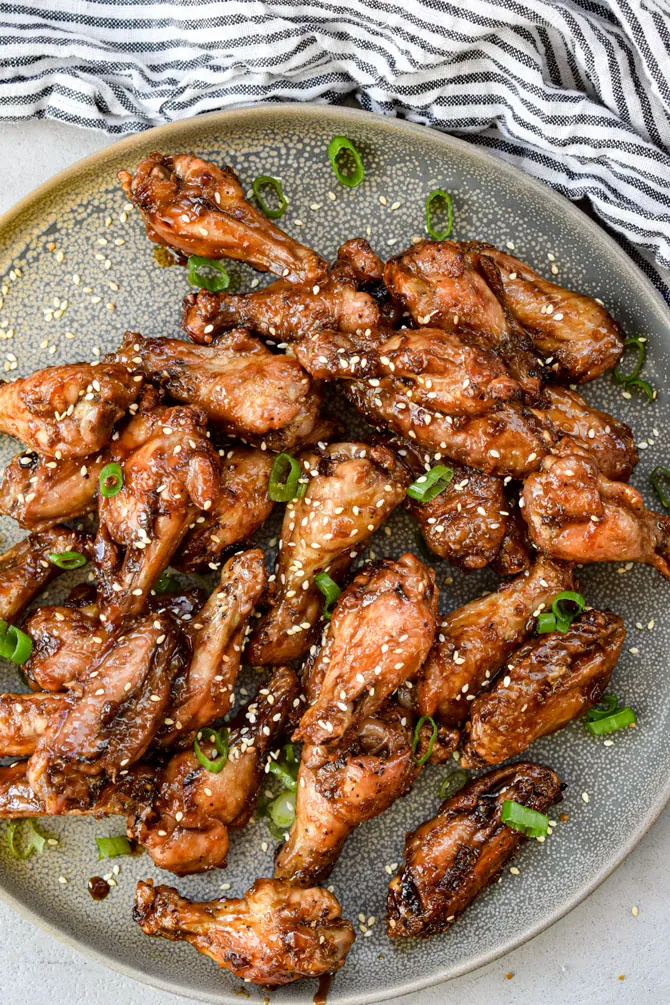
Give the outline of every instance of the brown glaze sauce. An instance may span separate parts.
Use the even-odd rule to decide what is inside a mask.
[[[318,987],[313,999],[314,1005],[326,1005],[327,997],[333,977],[333,974],[323,974],[319,979]]]
[[[90,895],[95,901],[101,901],[105,899],[109,893],[111,888],[108,882],[104,879],[98,876],[94,876],[89,879],[87,884],[87,888]]]

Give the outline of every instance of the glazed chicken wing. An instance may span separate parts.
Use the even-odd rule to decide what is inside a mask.
[[[341,595],[335,607],[325,641],[309,672],[308,694],[313,697],[292,739],[315,744],[335,744],[351,727],[358,727],[365,718],[374,714],[400,685],[416,676],[428,653],[433,642],[437,609],[437,591],[434,573],[408,552],[396,561],[385,559],[368,565]]]
[[[150,380],[164,388],[172,398],[203,410],[212,424],[221,428],[229,435],[260,444],[271,450],[281,451],[309,439],[317,422],[320,399],[309,376],[295,359],[271,353],[260,341],[243,330],[227,332],[212,346],[200,346],[178,339],[160,338],[148,339],[129,331],[116,355],[120,362],[135,368]]]
[[[136,614],[142,609],[147,594],[164,570],[199,511],[211,509],[217,496],[220,475],[217,455],[206,436],[205,417],[199,410],[183,406],[138,413],[112,445],[112,457],[122,468],[123,486],[117,494],[99,499],[99,528],[94,546],[100,598],[106,622],[117,623],[124,616]]]
[[[274,664],[297,659],[305,653],[313,639],[313,630],[324,604],[323,596],[313,582],[316,574],[325,570],[335,580],[341,579],[353,558],[358,555],[369,538],[404,497],[410,476],[391,451],[384,447],[353,442],[331,444],[320,451],[301,457],[304,472],[310,476],[304,497],[291,500],[286,506],[271,609],[257,625],[246,652],[247,658],[252,665]]]
[[[571,720],[583,714],[602,698],[620,653],[626,634],[621,618],[611,612],[586,611],[564,634],[557,631],[529,641],[515,653],[507,664],[504,680],[498,679],[488,692],[482,692],[472,704],[469,723],[465,727],[467,740],[460,763],[464,768],[476,768],[499,763],[523,751],[537,738],[559,730]]]
[[[458,794],[445,801],[437,815],[408,835],[405,843],[403,867],[390,883],[387,901],[387,931],[390,938],[427,936],[445,931],[488,885],[496,879],[505,865],[526,840],[522,833],[503,824],[500,819],[504,800],[510,800],[541,813],[560,799],[561,781],[551,769],[536,764],[523,762],[495,770],[473,781]]]
[[[257,879],[243,898],[194,903],[182,897],[169,886],[154,887],[151,880],[138,883],[133,917],[147,935],[188,942],[201,953],[244,980],[268,986],[278,986],[302,978],[315,978],[341,969],[355,937],[353,926],[341,917],[341,908],[334,894],[318,888],[301,890],[279,880]]]
[[[97,604],[83,609],[69,605],[41,606],[31,613],[23,625],[23,630],[30,636],[33,645],[31,655],[21,668],[32,689],[56,692],[63,690],[85,672],[92,661],[100,652],[104,638],[99,619]]]
[[[62,708],[62,696],[42,693],[14,694],[0,694],[0,757],[20,757],[32,754],[40,736],[44,733],[50,720]]]
[[[320,746],[304,745],[300,762],[295,817],[286,842],[279,849],[275,865],[275,877],[303,887],[320,882],[327,877],[338,858],[348,836],[361,824],[386,811],[397,798],[407,793],[421,770],[412,753],[412,730],[397,707],[390,707],[374,717],[364,718],[350,743],[327,754]]]
[[[125,194],[138,208],[146,225],[147,235],[152,242],[172,248],[183,258],[193,255],[214,259],[228,258],[246,262],[259,271],[267,271],[296,280],[307,279],[325,269],[325,263],[315,252],[289,237],[249,202],[235,173],[230,167],[220,167],[188,153],[171,157],[155,152],[139,164],[133,176],[125,170],[118,173]]]
[[[55,526],[50,529],[29,535],[0,556],[0,620],[12,621],[47,584],[50,580],[63,571],[49,559],[49,555],[73,551],[86,554],[91,550],[89,540],[85,535],[62,526]]]
[[[222,553],[231,546],[248,539],[260,528],[272,511],[274,503],[268,496],[269,478],[275,458],[271,453],[255,448],[234,447],[226,450],[222,460],[218,494],[211,509],[196,518],[195,525],[191,525],[173,562],[179,568],[187,572],[202,572],[219,566]]]
[[[504,585],[497,591],[478,598],[452,612],[439,624],[437,638],[423,666],[416,690],[417,711],[422,715],[438,716],[441,722],[455,727],[466,719],[470,710],[469,706],[481,687],[488,685],[512,654],[530,635],[538,612],[551,604],[558,593],[575,587],[571,567],[540,556],[532,568]]]
[[[141,387],[141,376],[134,380],[123,365],[102,359],[99,365],[83,363],[50,367],[9,383],[0,383],[0,431],[12,435],[43,455],[57,458],[82,458],[101,450],[109,441],[115,424],[138,397]]]
[[[522,497],[524,517],[535,546],[554,558],[579,563],[615,561],[622,562],[631,561],[652,564],[664,577],[670,579],[670,518],[646,509],[641,494],[630,485],[609,480],[600,473],[594,460],[583,454],[569,452],[563,455],[550,455],[544,459],[541,471],[529,478],[524,485]]]
[[[33,451],[15,456],[5,469],[0,484],[0,513],[13,517],[22,527],[32,530],[45,530],[57,523],[73,519],[95,509],[99,473],[106,461],[104,453],[85,458],[67,458],[59,460],[42,457]]]

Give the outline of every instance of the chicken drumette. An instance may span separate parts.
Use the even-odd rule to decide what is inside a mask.
[[[342,918],[340,905],[332,893],[318,888],[302,890],[278,880],[257,879],[242,899],[224,899],[198,903],[182,898],[175,889],[167,886],[154,887],[151,880],[138,883],[133,917],[147,935],[187,942],[236,976],[250,982],[270,986],[278,986],[302,978],[315,978],[341,969],[355,937],[353,925]]]
[[[90,552],[90,541],[85,535],[62,526],[55,526],[50,529],[29,535],[0,556],[0,620],[10,621],[46,586],[49,581],[64,570],[50,560],[49,555],[61,555],[66,552],[76,551],[85,555]]]
[[[5,469],[0,486],[0,513],[13,517],[22,527],[32,530],[45,530],[57,523],[75,518],[95,509],[99,474],[107,459],[103,452],[86,458],[66,458],[58,460],[41,456],[35,452],[16,455]]]

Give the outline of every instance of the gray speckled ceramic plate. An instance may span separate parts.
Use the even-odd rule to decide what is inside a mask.
[[[54,362],[84,359],[114,347],[127,327],[151,336],[178,334],[182,296],[187,288],[184,269],[159,269],[137,214],[129,208],[116,182],[117,169],[133,166],[154,147],[168,153],[191,150],[234,167],[247,185],[260,173],[281,177],[290,206],[282,222],[288,231],[330,258],[344,239],[366,234],[379,254],[386,257],[423,232],[425,194],[438,185],[453,193],[456,238],[481,238],[511,248],[545,274],[555,261],[560,282],[601,298],[629,333],[643,333],[649,340],[647,374],[660,391],[657,403],[625,399],[606,377],[587,389],[587,397],[630,422],[643,449],[633,482],[646,492],[648,470],[666,458],[670,340],[669,310],[615,243],[577,209],[538,183],[465,143],[414,125],[339,108],[274,105],[205,116],[130,138],[84,161],[39,189],[0,221],[0,367],[17,376]],[[405,832],[437,810],[440,769],[427,769],[412,794],[352,836],[330,880],[348,918],[379,918],[365,935],[359,934],[346,966],[333,982],[328,1002],[354,1005],[383,1000],[470,971],[537,934],[582,900],[620,863],[660,812],[670,793],[670,695],[669,630],[670,586],[648,567],[618,568],[614,565],[585,568],[583,586],[590,603],[610,606],[625,617],[629,636],[611,688],[638,711],[639,726],[607,741],[590,737],[579,723],[534,745],[531,756],[556,768],[568,785],[562,809],[569,817],[544,844],[530,843],[517,858],[518,874],[505,873],[445,936],[422,942],[390,943],[382,925],[388,868],[400,860]],[[44,828],[59,838],[59,846],[25,862],[14,861],[0,841],[0,885],[10,902],[69,943],[136,978],[201,1001],[238,1002],[240,990],[261,1003],[265,991],[240,983],[186,945],[147,939],[130,919],[135,881],[146,876],[173,883],[143,856],[118,859],[118,884],[103,903],[94,903],[86,891],[86,879],[110,866],[98,866],[94,836],[123,832],[121,820],[47,820]],[[271,875],[273,843],[261,822],[233,834],[227,871],[175,881],[184,894],[208,899],[228,885],[233,896],[243,892],[255,876]],[[353,138],[366,164],[365,184],[351,191],[337,185],[325,154],[329,138],[340,132]],[[442,610],[451,609],[495,582],[489,574],[465,576],[438,562]],[[407,516],[397,512],[371,547],[378,554],[397,554],[415,540]],[[315,985],[305,982],[271,993],[273,1003],[311,1003]],[[16,671],[0,669],[3,691],[18,688]],[[7,520],[1,528],[5,546],[17,537],[16,529]],[[3,464],[17,447],[5,437],[0,445]],[[232,267],[239,288],[252,277],[242,268]],[[277,534],[279,513],[263,539]]]

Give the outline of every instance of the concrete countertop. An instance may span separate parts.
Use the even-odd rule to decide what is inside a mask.
[[[666,810],[644,840],[607,882],[568,916],[527,945],[468,976],[395,1001],[400,1005],[434,1005],[448,1003],[467,1005],[497,1002],[513,1005],[574,1005],[584,1003],[670,1002],[670,970],[666,966],[665,953],[670,942],[670,872],[667,867],[670,850],[670,808]],[[136,983],[78,955],[26,921],[0,901],[0,947],[3,1005],[45,1005],[85,1001],[90,1005],[150,1005],[186,1003],[187,999],[166,994]],[[69,165],[113,141],[103,135],[46,121],[0,125],[0,143],[4,152],[5,165],[0,195],[0,213],[6,210],[35,187]]]

